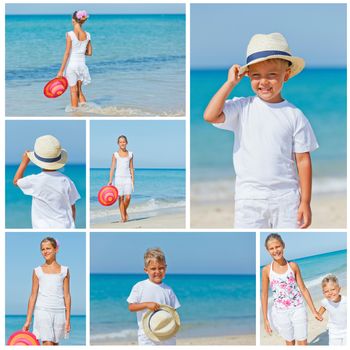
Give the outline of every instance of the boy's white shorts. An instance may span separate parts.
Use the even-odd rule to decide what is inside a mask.
[[[329,334],[329,345],[342,346],[348,345],[347,344],[347,338],[346,336],[340,337],[335,335]]]
[[[237,228],[294,228],[299,228],[297,221],[297,215],[300,202],[300,195],[298,191],[291,191],[291,192],[283,196],[271,198],[272,199],[241,199],[235,200],[235,220],[234,227]]]
[[[272,306],[271,314],[272,322],[273,326],[278,333],[283,339],[287,341],[291,341],[295,340],[298,341],[302,341],[307,339],[307,314],[305,306],[300,306],[302,307],[293,308],[289,310],[279,310]]]

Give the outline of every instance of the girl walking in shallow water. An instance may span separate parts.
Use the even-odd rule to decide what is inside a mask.
[[[303,281],[298,264],[294,262],[289,262],[285,259],[284,254],[285,245],[280,235],[276,234],[270,234],[265,241],[265,246],[273,261],[264,267],[262,273],[262,293],[261,297],[263,318],[265,331],[271,335],[272,333],[271,320],[274,327],[279,334],[285,341],[286,345],[307,345],[307,315],[304,298],[316,320],[322,321],[322,317],[317,311],[315,307],[310,294]],[[273,303],[270,321],[268,318],[268,292],[269,284],[272,291]]]
[[[88,68],[85,63],[85,56],[92,56],[92,48],[90,34],[82,29],[82,26],[88,18],[86,10],[74,11],[72,18],[73,30],[66,33],[66,47],[61,67],[57,75],[58,78],[64,76],[64,71],[70,87],[71,103],[71,108],[77,108],[81,104],[86,103],[86,99],[82,91],[82,85],[90,84],[91,80]]]
[[[22,330],[28,331],[32,320],[33,313],[34,311],[34,318],[33,333],[42,341],[42,345],[58,345],[60,340],[68,335],[70,331],[70,322],[71,300],[69,286],[70,277],[68,267],[60,265],[56,260],[56,255],[58,251],[58,245],[56,240],[50,236],[41,241],[40,245],[41,253],[45,260],[44,264],[35,268],[33,272],[32,281],[32,289],[28,304],[27,317]]]
[[[131,198],[131,194],[134,188],[134,176],[133,157],[133,153],[126,149],[128,142],[126,136],[122,135],[118,137],[117,143],[118,141],[119,150],[112,155],[112,160],[110,170],[109,185],[111,185],[113,181],[114,171],[115,169],[115,175],[114,184],[116,188],[117,186],[119,197],[119,208],[122,222],[128,221],[128,217],[127,210],[130,203]]]

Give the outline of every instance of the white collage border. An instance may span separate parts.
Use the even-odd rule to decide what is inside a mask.
[[[210,1],[206,0],[152,0],[148,1],[142,0],[113,0],[104,0],[103,3],[154,4],[158,3],[177,4],[184,4],[186,8],[186,118],[166,118],[168,120],[184,120],[186,125],[186,229],[145,229],[141,230],[129,229],[122,230],[100,229],[90,229],[90,207],[89,203],[90,193],[90,176],[86,180],[86,230],[80,229],[73,232],[86,232],[86,344],[90,344],[90,258],[90,232],[144,232],[192,232],[232,232],[252,232],[252,230],[206,229],[190,229],[190,222],[190,4],[216,4],[215,0]],[[0,45],[2,69],[0,73],[1,85],[0,109],[2,117],[0,125],[1,129],[0,146],[1,150],[0,163],[1,193],[3,197],[0,203],[1,226],[0,245],[0,272],[1,276],[0,283],[0,309],[1,313],[0,322],[0,347],[5,344],[5,238],[5,232],[36,232],[37,230],[22,229],[24,230],[5,229],[5,120],[44,120],[43,117],[19,118],[9,118],[5,117],[5,2],[2,2],[0,20],[1,36]],[[259,266],[260,256],[260,230],[256,230],[256,237],[256,346],[223,346],[224,348],[241,349],[249,349],[266,348],[260,345],[260,270]],[[102,118],[92,117],[69,118],[65,117],[55,117],[51,120],[84,120],[86,127],[86,174],[89,174],[90,164],[90,120],[116,120],[116,118],[106,117]],[[278,4],[284,2],[272,0],[267,1],[255,0],[242,1],[236,0],[222,0],[218,3],[274,3]],[[343,229],[308,229],[309,232],[347,232],[348,226]],[[78,0],[74,1],[58,0],[54,3],[75,3],[79,4],[96,3],[96,0]],[[7,0],[6,3],[49,3],[50,1],[37,0],[33,1],[24,0],[20,1]],[[65,349],[94,349],[98,346],[84,345],[86,346],[64,346]],[[292,0],[287,3],[332,3],[324,0],[316,1],[312,0],[304,1]],[[118,120],[164,120],[165,118],[118,118]],[[127,349],[134,348],[133,346],[102,346],[107,349]],[[331,2],[347,4],[347,19],[350,14],[350,0]],[[349,175],[350,165],[347,157],[347,172]],[[349,44],[347,47],[348,67],[349,65]],[[193,349],[193,346],[181,346],[185,349]],[[347,37],[350,38],[350,31],[347,25]],[[274,346],[273,349],[281,349],[285,346]],[[347,258],[347,266],[349,266],[350,258],[348,253]],[[347,135],[349,135],[350,127],[348,122],[347,129]],[[349,220],[349,209],[347,205],[347,219]],[[286,232],[294,232],[297,230],[282,230]],[[349,141],[346,148],[349,155]],[[349,282],[349,268],[347,272],[347,279]],[[349,193],[346,201],[349,203]],[[59,230],[63,232],[74,230]],[[279,232],[276,230],[268,230],[272,232]],[[346,185],[349,187],[349,178]],[[348,327],[348,340],[349,338],[349,325]],[[350,76],[348,73],[348,85]],[[47,230],[39,230],[44,233]],[[348,307],[348,319],[350,314]]]

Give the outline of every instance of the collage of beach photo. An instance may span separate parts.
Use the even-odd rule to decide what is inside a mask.
[[[0,291],[0,344],[4,346],[63,346],[68,349],[106,347],[123,350],[134,346],[157,346],[259,348],[270,346],[346,346],[349,330],[347,322],[348,239],[347,182],[347,20],[349,1],[333,3],[320,1],[291,2],[183,0],[159,1],[86,0],[49,2],[44,0],[7,0],[1,4],[3,60],[1,183],[3,194],[0,245],[2,284]]]

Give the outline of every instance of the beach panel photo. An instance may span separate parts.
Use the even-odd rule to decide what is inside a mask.
[[[185,228],[186,177],[185,164],[185,149],[186,145],[185,136],[185,121],[170,121],[136,120],[134,121],[90,121],[90,220],[92,228],[115,228],[119,229],[128,228]]]
[[[185,103],[186,52],[185,47],[186,31],[185,4],[56,4],[43,3],[39,4],[6,4],[5,11],[6,53],[6,116],[120,116],[182,117],[186,116]]]
[[[209,232],[201,233],[180,232],[142,233],[109,233],[97,232],[91,234],[90,287],[90,345],[226,345],[255,345],[256,282],[255,267],[255,232],[233,233]],[[141,328],[138,332],[138,321]],[[149,322],[144,323],[146,317]]]
[[[261,332],[260,345],[324,345],[346,345],[347,325],[347,236],[346,232],[290,232],[286,233],[261,233],[260,240],[261,303],[260,324]]]
[[[277,135],[264,138],[266,115],[254,135],[239,141],[241,134],[219,129],[204,120],[205,113],[210,118],[209,102],[221,87],[226,94],[229,70],[235,64],[245,67],[247,60],[262,60],[266,58],[257,58],[260,43],[276,42],[272,33],[279,32],[287,42],[294,62],[305,61],[305,68],[296,75],[284,82],[282,97],[303,113],[312,129],[316,141],[306,149],[299,148],[299,152],[310,151],[312,165],[311,228],[346,228],[346,214],[347,168],[346,135],[346,4],[191,4],[191,200],[191,228],[233,228],[235,220],[234,197],[245,200],[250,191],[246,188],[240,192],[242,182],[249,182],[265,176],[269,180],[274,168],[268,165],[274,160],[272,152],[260,153],[269,142],[277,142]],[[224,96],[222,101],[255,95],[248,76],[242,76],[230,95]],[[254,140],[260,140],[245,162],[239,163],[240,152],[245,144],[248,150]],[[287,224],[277,227],[273,221],[254,228],[294,228]],[[249,159],[256,159],[252,177],[245,173]],[[262,41],[256,42],[255,38],[249,47],[250,40],[257,34],[263,34]],[[293,21],[286,21],[286,13],[291,18],[297,18],[298,25]],[[283,169],[295,169],[295,165],[283,165]],[[237,186],[236,173],[243,174]],[[265,197],[254,192],[254,200]],[[285,145],[277,145],[273,150],[284,149]],[[233,166],[233,156],[235,160],[237,170]],[[225,24],[232,22],[229,30]],[[306,213],[310,222],[310,213]],[[323,23],[328,23],[327,30]],[[301,195],[308,194],[306,190]],[[306,188],[311,189],[310,183]]]
[[[85,232],[60,232],[48,233],[26,232],[6,232],[6,259],[5,290],[6,294],[5,305],[5,341],[11,345],[86,345],[86,268],[85,261],[86,257]]]
[[[18,120],[14,121],[6,121],[5,196],[5,222],[6,228],[66,229],[77,228],[85,228],[86,214],[86,132],[85,121]]]

